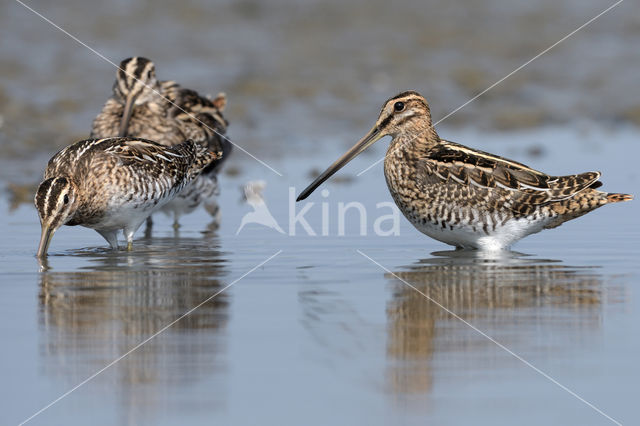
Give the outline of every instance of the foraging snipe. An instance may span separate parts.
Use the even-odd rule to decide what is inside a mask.
[[[321,184],[366,148],[384,136],[391,136],[392,140],[384,159],[384,172],[387,184],[395,202],[405,216],[418,230],[435,239],[460,248],[501,249],[506,248],[527,235],[558,226],[567,221],[585,214],[605,204],[632,200],[632,195],[598,191],[600,172],[590,172],[565,176],[550,176],[508,159],[440,139],[432,124],[429,106],[421,94],[408,90],[386,101],[375,125],[365,137],[334,163],[300,194],[298,201],[305,199]]]
[[[44,180],[40,185],[35,196],[35,204],[41,221],[42,231],[37,256],[45,256],[53,234],[62,225],[80,225],[94,229],[104,237],[113,249],[117,249],[117,232],[122,229],[131,250],[134,233],[146,218],[173,198],[211,163],[221,156],[190,140],[169,148],[147,140],[119,137],[115,138],[82,140],[66,147],[51,158],[45,171]]]
[[[166,146],[176,145],[188,139],[207,147],[214,152],[222,152],[222,156],[207,166],[200,176],[173,200],[163,207],[164,212],[173,216],[175,228],[179,226],[178,222],[181,215],[191,212],[199,205],[204,202],[210,212],[217,212],[215,197],[218,193],[218,188],[216,175],[221,165],[229,156],[232,145],[225,136],[228,123],[222,113],[226,105],[226,94],[220,93],[212,100],[200,96],[197,92],[182,87],[173,81],[157,81],[155,73],[155,66],[150,60],[140,57],[132,57],[122,61],[118,70],[113,88],[113,96],[107,101],[102,110],[93,123],[91,137],[96,138],[119,136],[128,136],[152,140]]]

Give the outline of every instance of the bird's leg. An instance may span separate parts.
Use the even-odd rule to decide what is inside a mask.
[[[113,250],[118,250],[117,231],[106,231],[96,230],[110,245]]]
[[[125,227],[123,231],[127,241],[127,251],[132,251],[133,249],[133,236],[137,227],[132,229],[128,228]]]
[[[213,219],[212,224],[216,224],[215,225],[216,230],[220,225],[221,221],[221,212],[219,206],[216,201],[213,201],[213,202],[205,204],[205,208],[212,217]]]
[[[147,239],[151,238],[152,236],[153,220],[151,214],[146,220],[146,224],[144,236]]]
[[[174,211],[174,218],[173,227],[176,232],[180,227],[179,220],[179,216],[176,211],[175,213]]]

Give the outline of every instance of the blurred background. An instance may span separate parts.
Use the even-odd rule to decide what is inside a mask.
[[[287,0],[193,1],[118,1],[86,3],[75,0],[29,1],[28,5],[117,64],[126,57],[140,55],[154,60],[159,79],[171,79],[205,94],[228,93],[229,135],[236,143],[263,159],[322,151],[327,143],[350,145],[370,127],[385,99],[407,88],[421,92],[430,101],[435,122],[614,3],[600,0],[474,1],[416,0],[383,1]],[[582,128],[640,125],[638,71],[640,64],[640,14],[634,2],[624,2],[440,124],[440,130],[461,127],[482,130],[514,130],[558,125]],[[1,4],[0,131],[2,162],[20,158],[19,172],[41,172],[43,164],[58,148],[87,136],[91,122],[111,93],[116,68],[16,2],[10,1]],[[0,176],[16,178],[15,161],[1,166]],[[234,162],[248,159],[237,151]],[[38,158],[32,167],[27,160]]]

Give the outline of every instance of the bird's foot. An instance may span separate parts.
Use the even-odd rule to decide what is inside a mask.
[[[152,236],[153,226],[153,221],[151,216],[149,216],[146,221],[146,225],[144,233],[144,237],[149,240]]]

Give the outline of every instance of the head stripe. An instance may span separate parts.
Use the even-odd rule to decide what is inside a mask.
[[[36,198],[35,200],[37,209],[39,213],[45,213],[45,206],[47,205],[48,201],[51,183],[55,178],[49,178],[41,183],[36,194]]]
[[[54,210],[59,201],[60,195],[63,190],[67,187],[68,183],[67,179],[63,177],[57,177],[59,178],[54,178],[47,194],[47,213],[51,214]]]
[[[154,64],[149,59],[141,57],[132,57],[126,59],[121,62],[116,77],[116,88],[121,96],[126,97],[133,92],[141,93],[144,89],[146,84],[148,84],[148,79],[147,74],[154,69]]]

